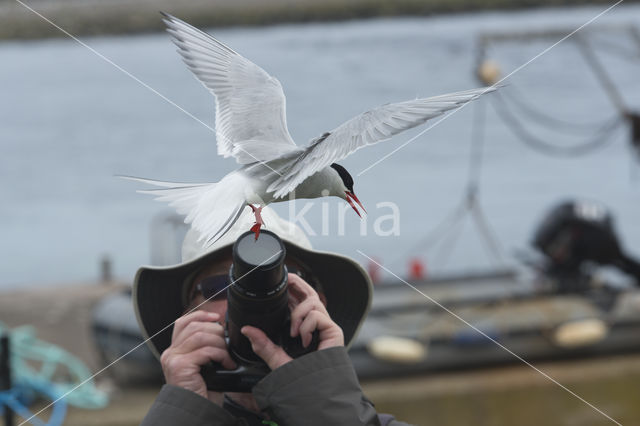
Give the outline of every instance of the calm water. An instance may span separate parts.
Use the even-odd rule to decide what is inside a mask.
[[[152,217],[167,207],[135,192],[137,185],[113,178],[116,173],[179,181],[216,181],[235,168],[235,162],[216,157],[214,134],[71,39],[0,43],[0,200],[0,288],[67,282],[96,278],[100,256],[108,253],[114,260],[115,276],[130,280],[138,266],[150,261],[149,228]],[[342,200],[313,206],[304,217],[317,233],[322,233],[323,209],[329,213],[323,234],[311,238],[317,248],[342,252],[364,262],[357,249],[386,263],[402,276],[409,255],[424,254],[431,270],[490,267],[492,263],[469,220],[450,256],[439,257],[435,251],[408,252],[449,214],[463,197],[468,171],[471,125],[478,108],[487,107],[487,129],[480,197],[484,211],[507,254],[527,246],[531,232],[548,206],[569,196],[599,200],[616,212],[617,228],[627,249],[640,256],[640,180],[628,147],[627,130],[620,130],[606,148],[578,159],[551,158],[532,151],[512,136],[485,100],[459,112],[355,180],[355,190],[370,212],[364,228],[355,214],[346,212],[346,237],[338,236],[338,213]],[[479,86],[473,76],[476,37],[480,32],[563,27],[576,28],[604,9],[582,8],[442,17],[215,30],[214,35],[279,78],[286,92],[289,130],[299,145],[355,115],[380,104]],[[513,76],[508,83],[527,95],[527,101],[559,117],[582,122],[597,122],[613,114],[612,106],[571,42],[563,43]],[[88,44],[208,124],[213,125],[213,99],[182,64],[166,34],[129,37],[105,37],[84,39]],[[640,60],[627,61],[605,50],[600,56],[623,91],[627,104],[640,108]],[[546,40],[524,44],[505,44],[490,51],[506,75],[556,41]],[[415,131],[361,151],[341,162],[354,176],[413,136]],[[399,235],[376,236],[374,222],[391,211],[376,204],[393,202],[399,210]],[[598,23],[640,23],[640,6],[621,6],[600,19]],[[595,34],[625,47],[633,47],[628,39]],[[559,137],[543,134],[550,142]],[[287,215],[288,205],[277,208]]]

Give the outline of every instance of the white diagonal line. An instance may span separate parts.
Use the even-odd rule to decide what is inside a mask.
[[[379,267],[383,269],[408,286],[439,307],[453,316],[510,354],[543,376],[587,405],[617,425],[622,426],[621,424],[589,402],[574,392],[563,385],[553,378],[530,363],[517,354],[488,335],[461,317],[451,310],[400,277],[393,272],[359,250],[355,250],[361,255],[365,257],[370,261],[374,263]]]
[[[127,352],[80,383],[46,406],[18,425],[21,426],[27,423],[41,413],[82,386],[95,377],[118,362],[156,336],[175,324],[177,320],[172,322],[142,342],[131,349]],[[205,300],[200,304],[183,314],[183,316],[188,314],[196,310],[210,300],[214,298],[219,294],[235,283],[241,280],[248,275],[261,266],[267,264],[272,259],[281,254],[281,251],[278,251],[245,274],[231,282],[231,283],[224,288]]]
[[[609,7],[558,41],[541,52],[530,60],[523,64],[491,86],[489,87],[497,87],[501,83],[530,64],[531,63],[582,29],[587,26],[624,1],[620,0]],[[410,139],[363,170],[356,175],[360,176],[381,162],[388,158],[407,145],[428,131],[464,108],[472,102],[469,101],[437,121]],[[478,95],[478,97],[486,93],[487,89]]]
[[[215,134],[216,130],[174,102],[143,81],[108,58],[67,31],[20,0],[14,0],[32,12],[81,45],[83,46],[102,59],[113,66],[126,75],[164,100],[188,116],[201,124],[210,130]],[[240,146],[238,146],[239,149],[280,176],[283,176],[279,172],[275,170],[263,161],[257,158],[252,154],[244,149]]]

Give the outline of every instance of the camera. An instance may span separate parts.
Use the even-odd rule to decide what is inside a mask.
[[[293,358],[315,350],[318,343],[317,330],[314,334],[311,344],[304,349],[299,335],[295,338],[290,337],[290,319],[287,271],[285,263],[286,249],[281,239],[274,233],[264,229],[256,240],[252,231],[248,231],[240,236],[234,244],[232,250],[233,262],[229,272],[230,285],[227,289],[227,310],[225,328],[225,337],[229,353],[239,366],[234,370],[226,370],[218,363],[210,363],[202,367],[201,373],[209,390],[216,391],[247,392],[270,371],[264,361],[253,352],[250,342],[240,331],[246,324],[259,328],[277,345],[281,347]]]

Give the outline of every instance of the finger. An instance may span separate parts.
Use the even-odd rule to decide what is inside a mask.
[[[325,315],[317,311],[311,311],[304,319],[300,325],[300,337],[302,340],[302,346],[306,348],[311,343],[311,339],[313,339],[313,333],[316,329],[321,334],[326,329],[332,325],[332,322],[328,315]]]
[[[210,322],[192,321],[185,326],[184,326],[180,332],[175,335],[172,339],[172,346],[179,346],[190,336],[196,333],[201,331],[220,336],[224,336],[224,330],[223,326],[215,322]]]
[[[258,356],[264,360],[272,371],[293,359],[280,347],[274,344],[264,332],[256,327],[249,326],[245,326],[241,329],[241,333],[247,337],[251,343],[252,349]]]
[[[293,296],[299,300],[303,300],[315,294],[316,294],[315,290],[301,277],[296,274],[290,273],[288,275],[288,281],[290,293],[293,293]]]
[[[326,311],[326,309],[322,303],[318,294],[305,280],[295,274],[289,274],[289,307],[292,312],[300,305],[311,299],[315,300],[314,305],[318,307],[321,311]],[[294,332],[293,321],[291,331]]]
[[[291,311],[291,323],[290,334],[292,338],[298,335],[298,330],[300,325],[304,319],[310,312],[315,310],[328,315],[326,309],[318,297],[314,296],[303,301]]]
[[[199,374],[200,367],[212,361],[221,363],[225,369],[234,369],[236,364],[226,350],[220,348],[208,347],[202,347],[195,351],[185,354],[177,353],[171,349],[165,350],[160,359],[163,371],[167,378],[184,378],[192,375]]]
[[[203,329],[204,330],[199,330],[189,335],[180,343],[174,346],[175,351],[178,353],[188,353],[206,346],[222,348],[226,350],[227,346],[222,333],[217,333],[214,331]],[[218,324],[207,324],[210,325],[216,325],[221,328]]]
[[[317,294],[313,288],[302,278],[295,274],[289,274],[288,286],[289,300],[289,305],[291,309],[292,309],[300,303],[305,300],[311,297],[317,296]]]
[[[215,347],[203,347],[187,354],[183,354],[184,362],[190,365],[202,366],[212,361],[220,363],[224,368],[229,370],[234,369],[238,366],[236,364],[233,360],[226,349]]]
[[[174,341],[175,337],[182,332],[183,329],[189,324],[194,321],[205,322],[212,322],[220,320],[220,315],[216,313],[201,310],[197,310],[189,313],[177,319],[174,324],[172,335],[172,341]]]
[[[313,332],[317,329],[319,336],[319,340],[318,349],[323,349],[335,346],[344,346],[344,335],[341,328],[330,318],[328,314],[324,314],[317,311],[312,311],[304,320],[300,327],[300,334],[303,345],[306,349],[311,342],[313,337]]]

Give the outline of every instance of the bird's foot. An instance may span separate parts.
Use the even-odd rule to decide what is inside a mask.
[[[250,231],[255,233],[255,240],[257,240],[259,236],[261,227],[263,225],[263,221],[261,215],[261,213],[262,207],[256,207],[251,204],[249,204],[255,216],[255,224],[251,227]]]

